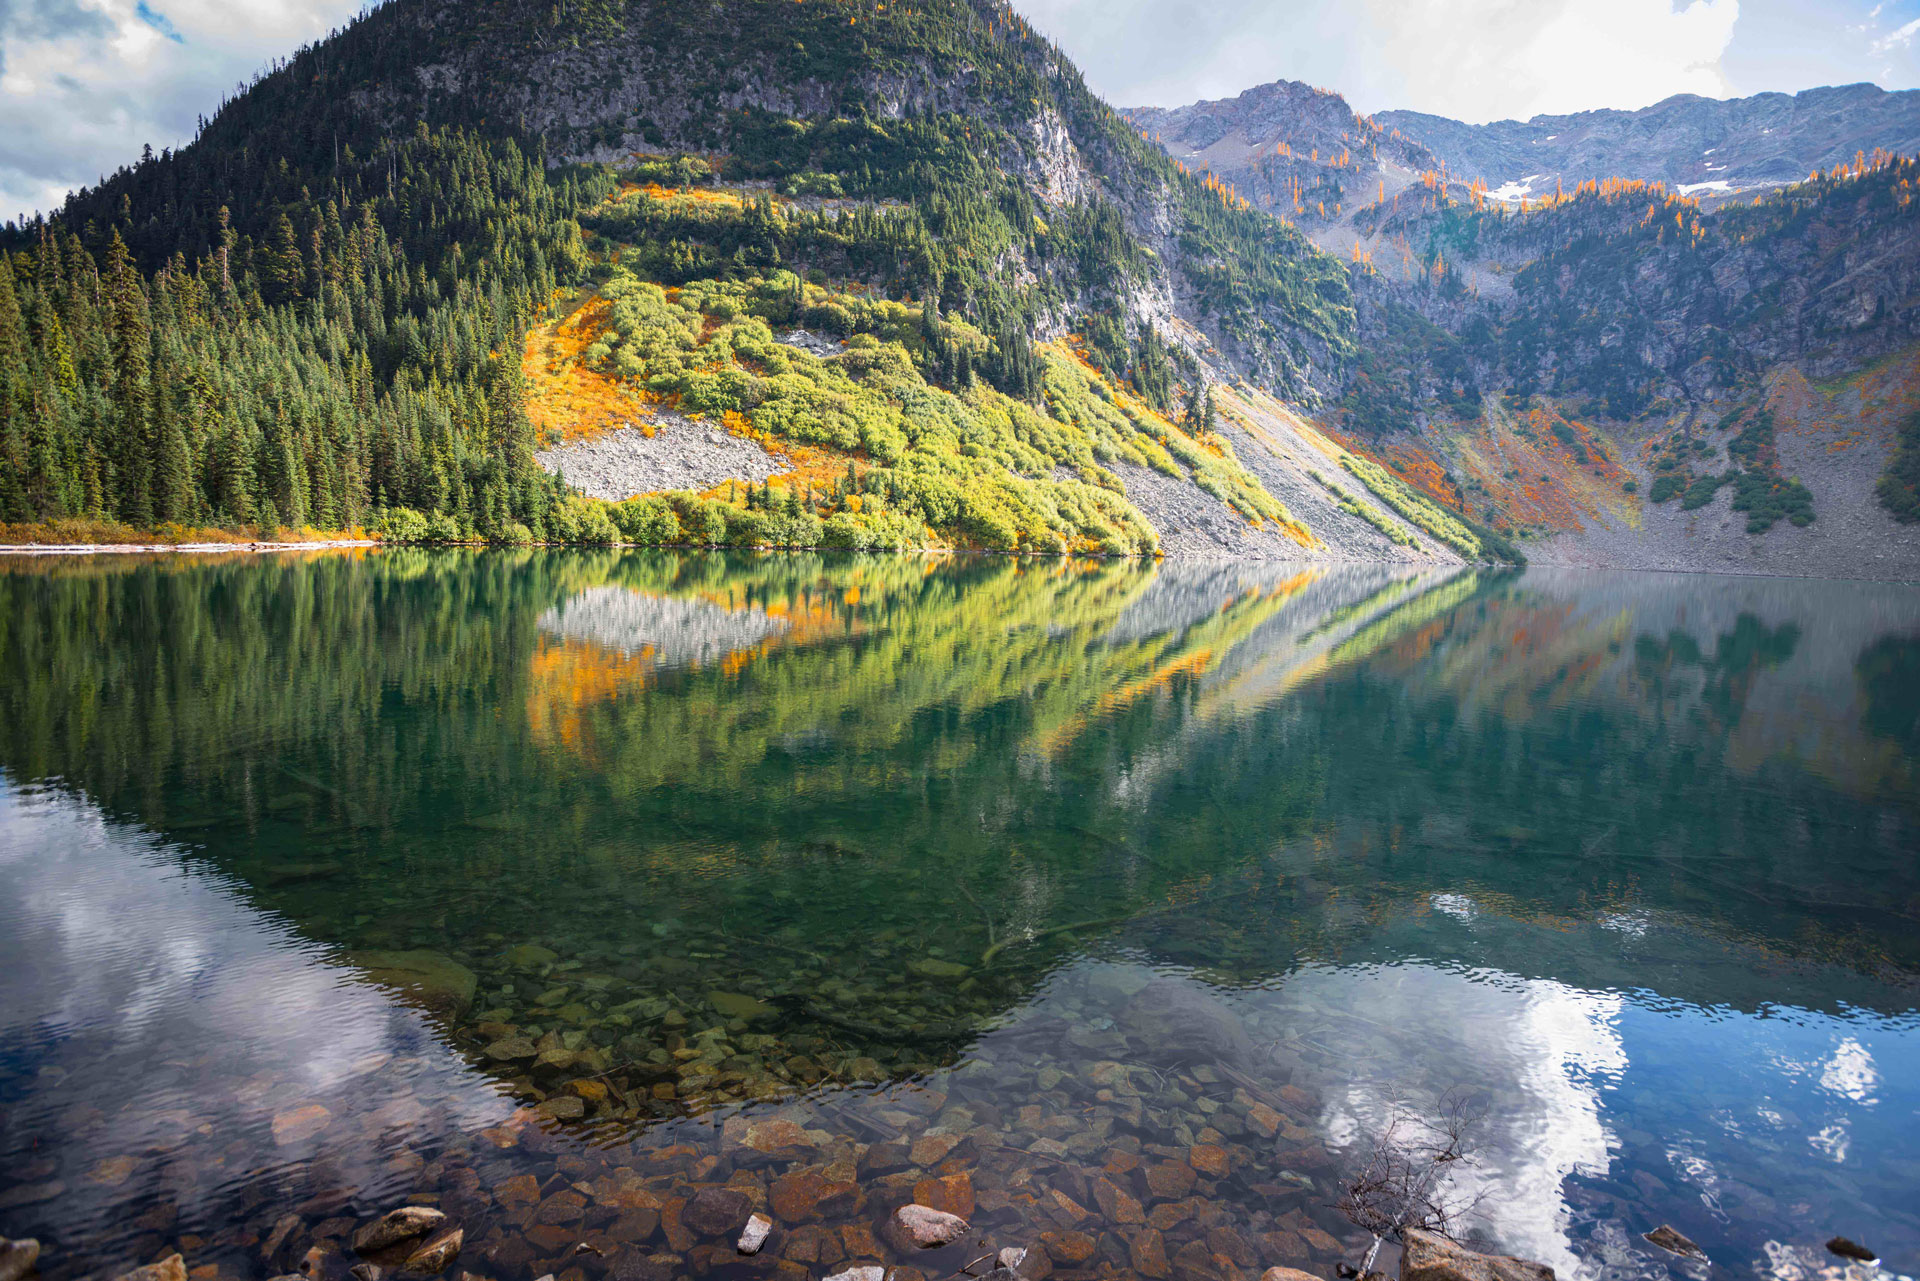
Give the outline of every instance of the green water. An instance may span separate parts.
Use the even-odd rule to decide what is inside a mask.
[[[1893,1269],[1920,1270],[1920,788],[1920,592],[1895,586],[1655,576],[954,560],[411,551],[284,558],[20,560],[0,572],[0,1092],[0,1234],[40,1236],[46,1276],[87,1276],[172,1253],[230,1278],[269,1277],[409,1196],[440,1204],[467,1232],[460,1270],[494,1281],[820,1276],[869,1261],[945,1275],[989,1246],[1031,1247],[1058,1275],[1237,1280],[1279,1263],[1327,1274],[1366,1244],[1333,1205],[1383,1130],[1465,1099],[1482,1117],[1453,1191],[1480,1204],[1461,1231],[1584,1277],[1694,1275],[1638,1238],[1671,1221],[1734,1276],[1837,1273],[1819,1245],[1837,1231],[1870,1242]],[[727,1184],[781,1222],[757,1260],[681,1221],[679,1200]],[[965,1244],[908,1260],[875,1234],[893,1206],[918,1196],[961,1205],[977,1230]]]

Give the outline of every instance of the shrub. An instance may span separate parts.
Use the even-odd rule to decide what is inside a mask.
[[[662,497],[650,495],[630,499],[613,506],[608,513],[626,542],[642,545],[663,545],[678,541],[682,530],[672,507]]]
[[[429,523],[425,516],[409,508],[400,507],[387,509],[376,516],[372,528],[384,541],[396,543],[422,543],[428,541]]]

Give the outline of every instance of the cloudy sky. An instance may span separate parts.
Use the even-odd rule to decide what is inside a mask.
[[[1338,89],[1363,111],[1407,107],[1477,121],[1606,106],[1639,107],[1678,91],[1723,96],[1869,80],[1891,89],[1920,86],[1920,0],[1204,0],[1013,0],[1082,64],[1096,89],[1118,105],[1176,105],[1286,77]],[[197,118],[272,57],[321,35],[360,8],[363,0],[0,0],[0,218],[56,204],[71,186],[89,184],[151,143],[157,150],[191,138]]]

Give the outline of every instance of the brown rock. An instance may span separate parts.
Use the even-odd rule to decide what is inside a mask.
[[[556,1095],[541,1102],[536,1109],[539,1115],[545,1118],[557,1120],[578,1120],[585,1116],[586,1103],[582,1098],[572,1095]]]
[[[1172,1259],[1175,1281],[1220,1281],[1222,1274],[1215,1264],[1204,1243],[1194,1239],[1182,1245]]]
[[[1190,1194],[1196,1181],[1196,1176],[1192,1167],[1183,1162],[1164,1161],[1149,1166],[1146,1175],[1149,1192],[1153,1198],[1169,1201],[1179,1200]]]
[[[940,1178],[923,1179],[914,1185],[914,1200],[920,1204],[966,1219],[971,1217],[976,1208],[971,1176],[965,1172]]]
[[[1539,1263],[1510,1257],[1479,1254],[1437,1234],[1408,1228],[1403,1235],[1402,1281],[1554,1281],[1554,1269]]]
[[[909,1145],[902,1141],[877,1143],[869,1147],[861,1157],[860,1168],[862,1172],[870,1174],[882,1174],[907,1168],[912,1162]]]
[[[359,1254],[368,1255],[411,1239],[424,1236],[441,1228],[447,1219],[444,1213],[433,1207],[410,1205],[399,1208],[357,1230],[352,1237],[352,1248]]]
[[[970,1228],[964,1217],[923,1204],[901,1206],[889,1220],[889,1232],[896,1245],[904,1251],[942,1247],[961,1238]]]
[[[1206,1239],[1209,1250],[1217,1256],[1225,1256],[1238,1266],[1250,1268],[1256,1264],[1258,1256],[1251,1244],[1241,1234],[1231,1227],[1222,1225],[1211,1228],[1208,1232]]]
[[[494,1188],[493,1196],[502,1206],[516,1206],[533,1204],[539,1200],[539,1181],[529,1173],[505,1180]]]
[[[661,1214],[661,1229],[666,1238],[669,1249],[677,1253],[684,1254],[694,1246],[696,1238],[692,1230],[683,1223],[680,1216],[686,1202],[686,1198],[670,1198],[664,1202]]]
[[[1644,1239],[1673,1254],[1706,1262],[1708,1257],[1698,1245],[1669,1225],[1664,1224],[1650,1232],[1645,1234]]]
[[[1248,1123],[1265,1138],[1273,1138],[1279,1131],[1284,1117],[1266,1104],[1256,1101],[1250,1106],[1247,1116]]]
[[[1322,1281],[1312,1274],[1294,1268],[1277,1266],[1269,1268],[1262,1274],[1261,1281]]]
[[[1228,1172],[1228,1155],[1224,1148],[1211,1144],[1198,1144],[1189,1149],[1188,1161],[1196,1171],[1211,1178],[1223,1178]]]
[[[682,1260],[674,1254],[643,1255],[636,1251],[624,1251],[613,1263],[609,1271],[609,1281],[671,1281],[680,1272]]]
[[[41,1249],[40,1243],[35,1239],[8,1240],[0,1237],[0,1281],[18,1281],[33,1270]]]
[[[1193,1207],[1188,1200],[1173,1202],[1164,1202],[1154,1206],[1148,1212],[1147,1221],[1150,1226],[1164,1232],[1192,1217],[1194,1212]]]
[[[680,1221],[697,1234],[708,1237],[735,1236],[746,1222],[752,1208],[747,1194],[732,1187],[706,1187],[695,1192],[682,1209]]]
[[[119,1276],[115,1281],[187,1281],[187,1270],[182,1256],[177,1253],[155,1263],[136,1268]]]
[[[332,1118],[331,1112],[321,1104],[311,1103],[278,1113],[274,1116],[271,1127],[275,1143],[283,1146],[293,1144],[315,1136],[327,1128]]]
[[[1065,1193],[1056,1188],[1051,1191],[1045,1203],[1050,1212],[1070,1227],[1083,1221],[1089,1217],[1089,1211]]]
[[[633,1209],[621,1213],[606,1229],[607,1234],[616,1241],[637,1245],[649,1241],[657,1232],[660,1221],[659,1211],[652,1209]]]
[[[1289,1261],[1306,1261],[1311,1257],[1311,1251],[1304,1241],[1293,1232],[1282,1229],[1278,1229],[1262,1234],[1262,1240],[1270,1255]]]
[[[838,1234],[818,1225],[808,1225],[794,1231],[789,1235],[782,1252],[785,1258],[801,1264],[832,1266],[846,1257]]]
[[[909,1156],[913,1164],[930,1170],[944,1160],[948,1153],[961,1142],[964,1136],[948,1134],[944,1135],[925,1135],[912,1143]]]
[[[815,1146],[813,1140],[796,1121],[780,1119],[767,1119],[750,1122],[739,1137],[742,1145],[762,1153],[772,1153],[786,1148]]]
[[[1171,1276],[1171,1270],[1161,1233],[1148,1226],[1133,1234],[1129,1242],[1130,1260],[1134,1271],[1142,1276],[1163,1281]]]
[[[791,1171],[774,1181],[769,1195],[774,1213],[783,1222],[799,1223],[826,1216],[837,1216],[851,1212],[860,1202],[859,1188],[851,1182],[830,1179],[822,1169],[815,1167]]]
[[[847,1255],[854,1259],[876,1259],[882,1256],[881,1248],[870,1227],[863,1223],[845,1224],[841,1229],[842,1242]]]
[[[460,1228],[450,1228],[436,1232],[409,1255],[401,1266],[404,1271],[425,1275],[434,1275],[446,1269],[457,1257],[463,1245],[464,1235]]]
[[[1340,1242],[1330,1234],[1315,1226],[1304,1226],[1296,1229],[1298,1234],[1315,1253],[1326,1255],[1338,1255],[1344,1252]]]
[[[586,1214],[586,1198],[579,1193],[571,1190],[561,1190],[542,1202],[535,1213],[533,1222],[537,1224],[560,1226],[578,1223]]]
[[[1097,1243],[1091,1235],[1079,1231],[1043,1232],[1040,1237],[1040,1243],[1054,1263],[1067,1267],[1077,1267],[1091,1259],[1095,1251]]]
[[[1101,1178],[1092,1182],[1093,1197],[1111,1223],[1124,1225],[1145,1224],[1145,1214],[1139,1202],[1129,1193],[1109,1179]]]

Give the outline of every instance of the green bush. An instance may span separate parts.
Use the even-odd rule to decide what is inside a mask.
[[[665,499],[655,495],[634,498],[614,505],[608,513],[626,542],[649,546],[672,544],[681,537],[681,527],[673,509]]]
[[[375,517],[371,527],[385,542],[400,543],[422,543],[428,541],[429,524],[426,516],[409,508],[398,507],[386,509]]]

